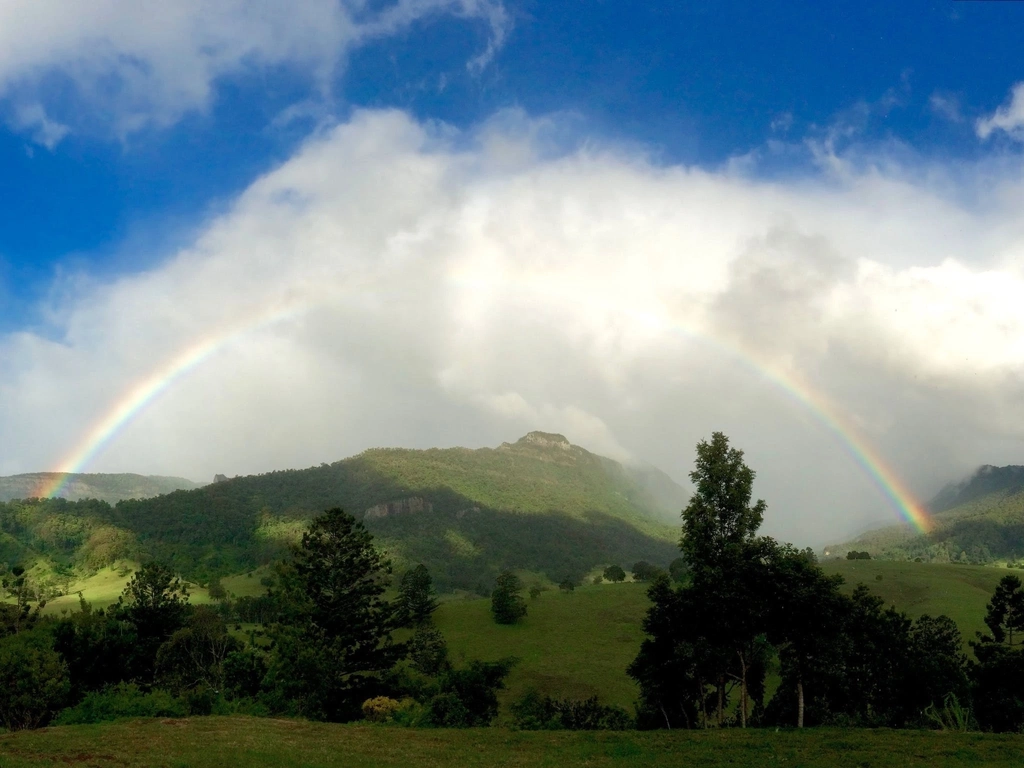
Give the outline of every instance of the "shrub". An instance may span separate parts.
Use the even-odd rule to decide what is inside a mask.
[[[512,657],[493,662],[471,661],[466,668],[449,670],[440,676],[437,692],[427,703],[430,723],[440,727],[476,727],[490,725],[498,713],[497,691],[504,688],[504,680],[516,662]]]
[[[400,702],[394,699],[384,696],[380,696],[364,701],[361,708],[364,716],[368,721],[381,723],[390,721],[400,708]]]
[[[943,707],[939,710],[933,702],[923,712],[925,719],[938,730],[960,732],[966,732],[977,729],[971,710],[961,704],[957,696],[953,692],[945,696]]]
[[[430,723],[439,727],[455,728],[470,727],[474,724],[472,714],[455,692],[439,693],[429,700],[427,707]]]
[[[397,725],[408,727],[424,727],[432,724],[431,713],[428,708],[412,699],[405,699],[399,702],[399,706],[392,715],[392,721]]]
[[[531,599],[538,599],[543,590],[539,585],[535,585],[530,588],[529,592]]]
[[[33,632],[28,632],[6,638],[0,643],[0,723],[11,730],[44,726],[63,705],[70,689],[66,665],[49,644],[49,638]]]
[[[510,707],[515,726],[524,730],[625,730],[633,727],[634,722],[627,712],[620,707],[601,705],[596,696],[585,700],[557,699],[541,695],[535,691],[529,691],[524,697]]]
[[[78,705],[64,710],[59,714],[55,721],[58,725],[89,724],[125,718],[150,717],[183,717],[190,714],[186,701],[160,689],[144,693],[136,684],[125,683],[102,690],[88,693]]]

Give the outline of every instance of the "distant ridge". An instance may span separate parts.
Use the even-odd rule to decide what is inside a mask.
[[[841,555],[850,550],[866,551],[881,559],[918,559],[930,562],[958,562],[980,564],[1005,561],[1016,562],[1024,559],[1024,466],[1010,465],[1000,467],[984,464],[964,480],[946,485],[927,505],[936,524],[931,534],[923,535],[906,525],[884,527],[869,531],[849,542],[827,548],[831,552]]]
[[[948,484],[927,505],[929,510],[934,513],[941,513],[983,497],[994,494],[1013,495],[1024,491],[1024,466],[1012,465],[1001,467],[982,465],[970,476],[961,482]]]
[[[127,499],[145,499],[179,490],[193,490],[203,485],[181,477],[149,476],[127,473],[108,474],[98,473],[74,473],[66,476],[59,497],[74,501],[90,498],[105,501],[111,504]],[[0,477],[0,501],[29,498],[37,494],[39,488],[65,476],[64,473],[43,472],[22,474]]]

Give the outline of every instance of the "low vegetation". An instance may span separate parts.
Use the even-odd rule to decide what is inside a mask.
[[[7,768],[52,768],[71,766],[106,768],[219,768],[226,765],[285,768],[387,768],[459,766],[474,768],[545,766],[603,768],[676,768],[681,765],[698,765],[704,768],[787,765],[809,768],[932,768],[1018,768],[1022,743],[1019,735],[912,731],[832,729],[719,731],[589,732],[555,731],[516,731],[496,728],[461,730],[387,729],[374,725],[346,725],[237,717],[166,718],[63,727],[0,736],[0,762]]]

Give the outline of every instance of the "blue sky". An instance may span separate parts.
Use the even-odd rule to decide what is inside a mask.
[[[318,464],[376,445],[493,445],[534,429],[555,430],[608,455],[655,462],[683,480],[691,446],[712,429],[726,429],[762,468],[759,481],[789,512],[778,532],[848,530],[893,513],[813,407],[795,406],[784,387],[799,388],[923,497],[979,463],[1024,463],[1023,404],[1024,180],[1024,2],[540,2],[508,0],[337,0],[144,3],[86,0],[71,5],[20,0],[0,7],[0,442],[20,449],[0,457],[0,474],[61,467],[208,476]],[[169,382],[117,424],[109,416],[162,375]],[[172,367],[196,347],[212,350],[186,371]],[[795,456],[809,474],[828,483],[794,481]]]
[[[264,68],[242,65],[214,81],[210,103],[186,110],[175,122],[115,137],[88,113],[89,104],[55,67],[34,94],[71,132],[52,149],[33,143],[32,133],[10,120],[0,133],[0,251],[6,306],[0,313],[4,327],[16,328],[62,263],[107,273],[141,268],[177,244],[176,237],[266,170],[285,159],[311,128],[311,116],[280,127],[273,123],[289,106],[306,103],[318,118],[346,115],[353,107],[395,107],[465,129],[503,108],[520,107],[533,116],[563,111],[577,114],[579,130],[589,136],[642,144],[663,161],[712,166],[764,144],[769,138],[811,136],[864,105],[873,106],[859,139],[895,139],[926,155],[974,157],[994,147],[979,144],[972,119],[997,109],[1024,68],[1020,45],[1024,6],[999,2],[806,2],[634,3],[617,0],[507,3],[507,38],[484,69],[470,72],[465,64],[484,49],[492,32],[486,20],[427,14],[396,34],[354,49],[323,91],[307,72],[286,62]],[[959,123],[933,105],[936,97],[964,116]],[[145,256],[123,252],[141,239],[148,242]]]

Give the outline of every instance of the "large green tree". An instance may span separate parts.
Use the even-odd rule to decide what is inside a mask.
[[[398,606],[404,623],[414,626],[418,626],[429,621],[433,613],[438,606],[430,573],[425,565],[421,564],[403,574],[399,586]]]
[[[971,643],[978,661],[974,671],[974,698],[977,717],[984,728],[1000,731],[1017,731],[1024,727],[1024,588],[1018,576],[1008,574],[1001,579],[988,605],[985,620],[991,634],[979,634],[979,638]]]
[[[743,461],[743,452],[730,447],[728,437],[716,431],[710,440],[697,443],[695,468],[690,476],[697,490],[684,510],[680,546],[691,575],[686,585],[673,589],[666,579],[658,579],[649,592],[653,605],[644,629],[652,636],[629,671],[640,682],[644,700],[660,709],[667,725],[677,718],[724,725],[730,690],[739,687],[738,715],[741,725],[747,726],[753,692],[755,709],[761,706],[769,647],[765,636],[769,622],[770,599],[766,565],[776,548],[773,541],[756,537],[766,507],[762,500],[750,506],[754,473]],[[673,692],[663,684],[674,679],[686,692]]]
[[[683,513],[683,533],[680,546],[686,560],[695,571],[719,568],[731,549],[753,540],[762,522],[766,506],[762,499],[750,506],[755,472],[743,462],[743,451],[730,447],[728,438],[722,432],[714,432],[710,441],[700,441],[697,446],[696,466],[689,476],[696,489]]]
[[[497,576],[496,585],[491,596],[491,611],[496,623],[501,624],[514,624],[521,620],[527,613],[526,604],[520,593],[523,588],[521,580],[512,571],[506,571]]]
[[[315,518],[293,551],[291,561],[280,570],[280,601],[287,606],[281,622],[271,632],[276,647],[267,679],[277,706],[315,719],[346,720],[360,716],[359,704],[380,688],[380,674],[392,668],[405,652],[405,647],[392,641],[392,633],[401,623],[399,608],[385,598],[391,571],[390,561],[373,546],[372,537],[361,523],[337,507]]]

